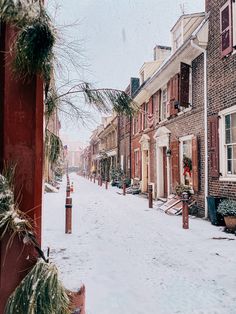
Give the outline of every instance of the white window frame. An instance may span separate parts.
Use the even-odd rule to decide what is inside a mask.
[[[184,184],[184,180],[183,171],[182,172],[183,168],[183,142],[186,141],[191,141],[191,149],[192,147],[192,140],[194,136],[193,134],[191,135],[189,135],[179,138],[180,145],[179,146],[179,152],[180,156],[179,161],[180,165],[179,163],[180,175],[180,182]]]
[[[163,121],[167,120],[167,110],[168,98],[168,94],[167,85],[165,85],[161,90],[161,116],[160,114],[161,121]],[[163,91],[166,91],[166,98],[165,103],[166,101],[165,112],[165,116],[164,118],[163,105],[163,93],[164,95]]]
[[[233,44],[235,54],[236,52],[236,1],[234,2],[232,2],[232,19],[233,35]]]
[[[225,143],[225,116],[231,114],[236,113],[236,105],[235,105],[220,112],[219,113],[220,118],[219,121],[219,157],[220,173],[222,174],[219,179],[219,181],[227,181],[236,182],[236,175],[231,175],[227,173],[227,155]]]

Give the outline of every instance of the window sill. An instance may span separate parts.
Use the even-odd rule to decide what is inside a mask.
[[[177,114],[178,116],[188,112],[192,110],[192,106],[190,106],[190,107],[185,109],[181,111]]]
[[[226,181],[231,182],[236,182],[236,176],[234,177],[221,177],[220,176],[219,181],[224,182],[228,182]]]

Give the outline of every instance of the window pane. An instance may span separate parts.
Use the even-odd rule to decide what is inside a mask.
[[[232,155],[232,146],[227,146],[227,159],[232,159],[233,158]]]
[[[228,160],[227,163],[227,172],[228,174],[232,174],[232,160]]]
[[[228,116],[225,116],[225,128],[228,129],[230,128],[230,115],[226,115]]]
[[[236,160],[233,160],[233,173],[235,176],[236,172]]]
[[[236,113],[232,113],[234,114],[231,114],[231,127],[236,127]]]
[[[233,152],[232,150],[233,155],[232,159],[236,159],[236,145],[233,145],[232,148]]]
[[[234,128],[236,127],[232,128],[232,133],[231,131],[232,135],[232,143],[236,143],[236,128]]]
[[[226,144],[232,143],[231,142],[231,134],[230,129],[228,130],[226,130]]]

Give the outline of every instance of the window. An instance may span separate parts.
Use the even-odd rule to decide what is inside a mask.
[[[234,1],[232,5],[233,12],[232,17],[233,15],[233,46],[235,50],[236,48],[236,1]]]
[[[184,137],[180,139],[180,168],[181,182],[182,184],[192,186],[192,140],[193,136],[189,135],[191,136]],[[187,166],[187,167],[183,165],[190,165],[189,166],[190,167]]]
[[[182,36],[181,27],[179,26],[173,33],[173,48],[175,52],[181,45],[182,43]]]
[[[166,86],[163,90],[162,88],[161,99],[161,120],[165,120],[167,117],[167,90]]]
[[[219,121],[219,133],[218,131],[220,148],[219,154],[220,160],[220,180],[225,181],[236,181],[236,105],[226,109],[219,113],[220,118]]]
[[[145,103],[143,106],[142,122],[143,129],[144,131],[147,127],[147,123],[148,107],[148,103]]]
[[[138,133],[139,121],[138,116],[135,116],[133,119],[133,135],[137,134]]]
[[[144,71],[142,71],[140,75],[141,77],[141,84],[145,83],[144,82]]]
[[[232,113],[225,116],[225,143],[226,163],[226,174],[230,176],[232,175],[236,175],[236,113]]]
[[[139,150],[135,150],[134,153],[134,174],[135,178],[138,178],[139,176]]]
[[[221,43],[221,52],[223,58],[225,56],[232,52],[232,26],[232,0],[228,0],[222,8],[221,7],[220,14],[220,23]]]

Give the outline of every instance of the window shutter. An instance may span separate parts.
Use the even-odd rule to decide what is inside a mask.
[[[177,184],[178,185],[180,183],[180,179],[179,160],[179,141],[177,140],[173,141],[172,141],[170,145],[171,151],[171,156],[172,174],[172,189],[174,190]]]
[[[199,155],[198,148],[198,139],[195,135],[192,140],[192,170],[193,188],[194,192],[198,192],[199,190],[199,162],[198,153]]]
[[[173,79],[173,95],[172,110],[171,114],[173,115],[177,115],[178,113],[178,108],[175,108],[175,102],[178,102],[179,100],[179,74],[176,74]]]
[[[216,178],[220,177],[219,176],[219,135],[218,133],[219,119],[218,115],[214,115],[214,116],[209,117],[209,155],[210,167],[209,172],[211,177]]]
[[[167,118],[170,118],[171,114],[171,98],[173,94],[173,87],[172,78],[167,84]]]
[[[232,0],[228,0],[225,5],[221,8],[220,13],[220,23],[221,31],[220,29],[221,37],[221,54],[223,58],[225,56],[232,52],[233,47],[232,46]]]
[[[181,62],[180,80],[180,101],[180,105],[183,107],[188,107],[189,105],[189,83],[190,67],[188,64],[182,63]]]

